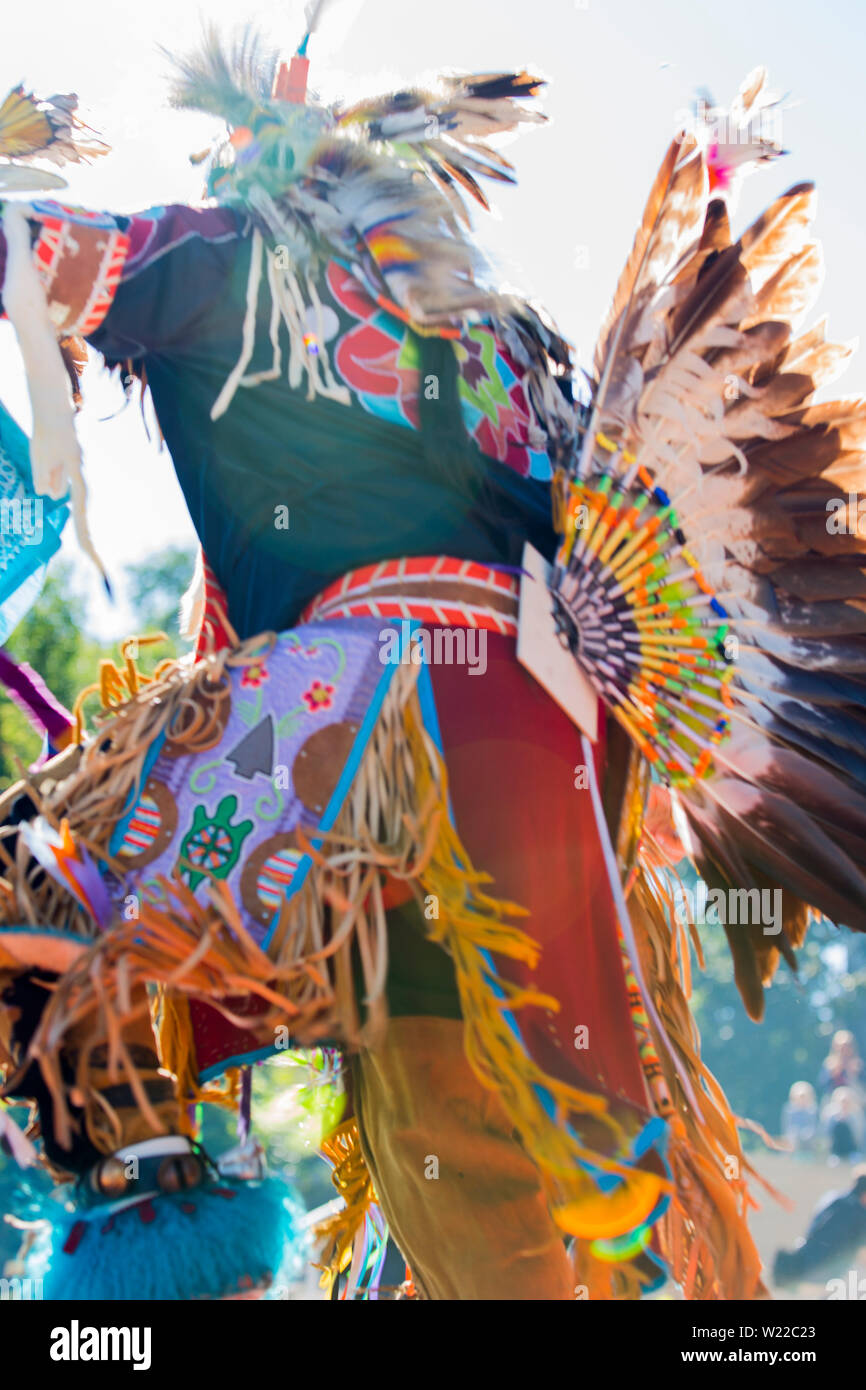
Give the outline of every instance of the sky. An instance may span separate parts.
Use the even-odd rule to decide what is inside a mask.
[[[786,187],[809,178],[819,185],[817,233],[823,243],[828,275],[815,314],[828,313],[834,338],[851,341],[866,327],[866,180],[862,179],[864,12],[859,0],[613,0],[332,0],[321,31],[311,42],[311,84],[327,99],[386,90],[442,70],[487,71],[526,67],[549,81],[543,104],[550,122],[516,137],[507,152],[518,172],[517,188],[495,188],[496,216],[479,213],[475,225],[501,279],[543,303],[586,363],[659,161],[681,114],[702,89],[726,104],[751,68],[765,63],[773,86],[786,96],[780,136],[789,154],[745,183],[735,226],[742,227]],[[87,169],[69,171],[64,201],[122,212],[199,197],[201,176],[187,158],[219,131],[217,121],[172,111],[166,103],[168,57],[194,47],[205,19],[229,31],[240,22],[253,22],[289,55],[303,32],[303,0],[148,0],[147,5],[121,6],[101,0],[41,0],[39,5],[4,7],[0,76],[2,92],[21,80],[38,93],[77,90],[83,113],[113,149]],[[90,495],[89,514],[93,538],[119,594],[110,606],[68,530],[63,551],[75,564],[75,583],[87,599],[87,627],[105,639],[119,638],[136,627],[122,586],[122,567],[171,543],[195,543],[168,453],[148,440],[137,404],[124,407],[120,388],[95,361],[87,369],[84,406],[78,425]],[[27,429],[29,404],[13,330],[0,325],[0,397]],[[866,352],[857,358],[836,389],[845,394],[866,392]]]

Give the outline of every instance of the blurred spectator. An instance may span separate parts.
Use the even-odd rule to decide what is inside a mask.
[[[841,1086],[835,1089],[822,1114],[822,1122],[829,1141],[831,1160],[848,1160],[862,1153],[864,1146],[863,1139],[864,1121],[858,1093],[850,1087]]]
[[[799,1081],[791,1086],[788,1099],[782,1110],[782,1134],[796,1152],[808,1151],[812,1148],[818,1132],[819,1118],[817,1100],[815,1090],[809,1082]]]
[[[855,1038],[851,1032],[846,1030],[839,1030],[834,1035],[829,1053],[822,1066],[817,1087],[823,1096],[841,1087],[855,1088],[859,1089],[862,1085],[862,1063]]]
[[[775,1257],[772,1277],[774,1285],[781,1287],[794,1285],[801,1281],[813,1282],[837,1276],[853,1264],[860,1248],[866,1244],[866,1167],[855,1171],[853,1184],[849,1190],[841,1193],[831,1192],[824,1197],[816,1209],[804,1238],[791,1251],[779,1250]]]

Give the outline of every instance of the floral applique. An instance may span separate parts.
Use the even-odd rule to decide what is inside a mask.
[[[307,690],[303,692],[302,698],[312,714],[332,708],[335,689],[333,684],[316,679]]]
[[[252,663],[243,670],[240,683],[242,687],[250,689],[258,689],[266,680],[270,678],[270,674],[262,661]]]

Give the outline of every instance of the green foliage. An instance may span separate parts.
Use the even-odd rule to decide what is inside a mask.
[[[62,562],[53,567],[38,601],[14,631],[5,648],[14,659],[27,662],[44,680],[54,695],[71,711],[80,688],[94,680],[102,650],[99,644],[86,637],[84,631],[85,602],[73,591],[73,566]],[[25,767],[38,756],[42,743],[23,714],[0,694],[0,787],[4,787],[20,776],[16,756]]]
[[[71,711],[80,691],[98,680],[100,659],[121,660],[118,645],[101,643],[86,633],[86,602],[75,589],[73,565],[63,561],[53,566],[38,601],[14,631],[5,648],[14,659],[26,662],[43,678],[51,692]],[[179,655],[188,648],[178,635],[177,615],[180,600],[192,574],[194,556],[190,550],[170,546],[125,570],[131,603],[137,616],[136,634],[140,636],[160,630],[167,633],[167,641],[140,648],[140,664],[142,671],[151,672],[159,661]],[[19,761],[25,768],[37,758],[42,744],[25,717],[4,695],[0,695],[0,791],[20,776]],[[84,709],[89,716],[99,708],[99,699],[91,696]]]
[[[330,1180],[330,1167],[316,1154],[322,1139],[338,1125],[345,1111],[346,1096],[340,1082],[322,1075],[314,1054],[308,1054],[312,1061],[302,1060],[300,1054],[279,1055],[254,1070],[253,1111],[255,1131],[265,1145],[270,1163],[296,1184],[308,1206],[321,1205],[335,1196]]]
[[[126,567],[125,575],[130,605],[135,613],[139,635],[160,631],[166,632],[168,642],[148,649],[148,654],[155,662],[177,654],[189,646],[180,638],[178,619],[180,601],[191,580],[195,559],[194,552],[182,546],[168,546],[135,565]]]

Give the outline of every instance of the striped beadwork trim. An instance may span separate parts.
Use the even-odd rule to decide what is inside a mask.
[[[239,645],[239,640],[228,618],[228,605],[226,595],[208,562],[206,556],[202,555],[202,565],[204,589],[204,610],[196,641],[195,656],[197,661],[210,652],[234,648]]]
[[[120,283],[130,244],[129,238],[118,229],[80,220],[85,214],[77,214],[75,220],[57,216],[40,216],[39,232],[33,248],[34,261],[48,297],[56,330],[61,334],[86,336],[97,329],[109,311]]]
[[[309,604],[300,616],[299,623],[328,619],[367,617],[386,619],[413,619],[433,625],[486,629],[516,638],[517,632],[519,577],[475,562],[440,556],[394,559],[352,570],[329,586]],[[205,593],[204,619],[197,638],[196,657],[238,644],[228,619],[226,596],[205,557],[203,566]]]

